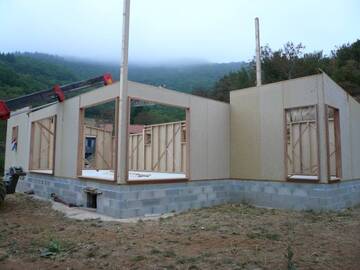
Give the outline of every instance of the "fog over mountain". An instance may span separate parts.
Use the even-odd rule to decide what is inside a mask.
[[[268,44],[273,48],[279,48],[288,41],[306,44],[306,51],[323,50],[327,54],[342,41],[354,42],[360,35],[360,0],[305,0],[301,1],[275,0],[271,1],[257,0],[218,0],[131,0],[130,52],[130,62],[145,65],[162,65],[175,62],[202,62],[206,61],[220,63],[248,61],[253,58],[255,49],[254,26],[254,17],[260,17],[262,44]],[[72,56],[104,62],[119,63],[121,51],[122,0],[30,0],[0,0],[0,51],[5,52],[21,51],[40,52],[65,56]]]

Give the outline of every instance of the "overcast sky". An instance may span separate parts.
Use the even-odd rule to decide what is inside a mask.
[[[288,41],[305,44],[307,51],[323,50],[328,54],[335,46],[354,41],[360,37],[360,0],[198,0],[132,0],[131,13],[130,52],[130,61],[147,63],[194,59],[215,62],[248,61],[254,56],[254,17],[260,16],[262,44],[268,44],[275,50]],[[120,58],[122,17],[122,0],[0,0],[0,51],[33,51],[105,61],[118,62]]]

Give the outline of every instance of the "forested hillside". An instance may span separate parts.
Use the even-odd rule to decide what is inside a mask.
[[[108,72],[112,74],[115,80],[119,80],[119,66],[92,62],[88,62],[37,53],[20,53],[15,54],[0,54],[0,99],[6,99],[48,88],[56,84],[62,84],[94,77]],[[148,66],[144,67],[137,65],[130,65],[129,70],[129,79],[135,81],[159,86],[160,85],[176,90],[186,92],[191,92],[199,89],[206,90],[210,90],[219,79],[230,72],[236,71],[244,65],[244,63],[229,63],[227,64],[206,64],[173,66]]]

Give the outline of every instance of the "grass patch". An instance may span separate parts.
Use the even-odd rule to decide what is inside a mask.
[[[50,240],[50,241],[46,247],[40,250],[41,254],[39,255],[44,258],[49,258],[54,256],[62,252],[62,248],[60,242],[57,240]]]
[[[147,259],[145,258],[147,257],[140,255],[138,255],[131,258],[132,263],[133,262],[139,262]]]
[[[174,251],[171,250],[163,252],[163,256],[168,258],[172,258],[176,257],[176,253]]]
[[[281,237],[280,236],[279,234],[270,232],[267,230],[263,228],[259,228],[249,233],[247,233],[247,237],[251,239],[265,239],[273,241],[279,241]]]

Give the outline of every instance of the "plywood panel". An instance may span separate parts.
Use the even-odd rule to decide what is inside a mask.
[[[208,133],[214,131],[207,128],[208,118],[208,106],[207,102],[202,102],[201,98],[192,98],[190,106],[190,161],[190,168],[192,180],[193,179],[199,180],[212,178],[208,173]]]
[[[76,178],[77,176],[78,153],[79,131],[79,114],[80,110],[79,103],[79,97],[75,97],[66,101],[62,105],[62,117],[61,128],[59,125],[57,140],[61,141],[60,147],[56,147],[57,151],[61,158],[57,160],[60,161],[58,171],[55,169],[56,176],[63,177]]]
[[[356,101],[352,99],[350,101],[350,135],[352,164],[352,173],[351,178],[356,179],[360,179],[360,124],[360,104]]]
[[[21,166],[24,170],[28,170],[29,160],[30,133],[29,120],[28,116],[25,114],[21,114],[10,118],[7,123],[7,135],[5,143],[5,169],[14,166]],[[18,142],[17,151],[13,151],[11,147],[11,138],[12,130],[16,125],[18,128]]]
[[[322,81],[322,75],[313,75],[315,76],[310,76],[302,78],[290,80],[268,85],[268,87],[273,87],[275,90],[280,84],[283,90],[283,102],[285,108],[290,108],[306,106],[318,104],[319,101],[318,96],[318,91],[321,87]]]
[[[285,164],[286,156],[284,140],[285,140],[284,123],[284,109],[319,104],[319,92],[322,86],[322,75],[315,75],[307,77],[265,85],[260,87],[255,87],[231,92],[231,130],[231,177],[235,178],[252,179],[277,180],[286,181]],[[318,150],[312,149],[302,149],[308,159],[301,162],[309,163],[310,153],[314,154]],[[302,143],[306,143],[310,138],[315,139],[314,128],[309,133]],[[300,170],[300,161],[292,164],[295,170]],[[294,132],[302,133],[306,127],[301,125]]]
[[[257,87],[245,90],[237,91],[231,93],[231,140],[231,178],[254,179],[261,179],[262,174],[261,171],[261,163],[260,144],[261,140],[260,125],[260,100]]]
[[[260,148],[261,162],[261,179],[272,180],[280,180],[284,179],[284,159],[281,159],[284,153],[284,121],[283,123],[284,115],[283,92],[280,84],[278,84],[269,87],[265,85],[259,92],[260,96],[260,128],[261,140],[259,141],[261,149]],[[275,156],[280,158],[274,158]]]
[[[230,109],[229,107],[221,106],[216,106],[209,100],[208,107],[208,114],[207,123],[209,132],[207,133],[208,139],[208,175],[213,179],[230,178],[230,154],[229,156],[230,148],[230,129],[224,128],[222,126],[230,126],[230,116],[229,118]],[[224,168],[227,172],[224,176]]]

